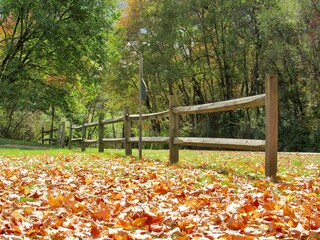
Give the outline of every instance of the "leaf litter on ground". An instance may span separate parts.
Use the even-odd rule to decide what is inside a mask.
[[[0,173],[0,235],[7,238],[11,236],[34,239],[188,239],[320,239],[320,198],[319,161],[309,162],[307,157],[292,158],[292,156],[284,155],[279,156],[279,166],[281,173],[276,181],[263,177],[263,163],[252,159],[260,157],[255,154],[242,152],[238,153],[228,152],[216,159],[206,159],[206,153],[201,151],[202,162],[188,162],[185,158],[179,165],[171,165],[161,160],[149,160],[137,161],[133,158],[120,158],[109,159],[99,155],[74,154],[55,156],[0,157],[1,166]],[[241,159],[236,159],[239,154],[243,155]]]

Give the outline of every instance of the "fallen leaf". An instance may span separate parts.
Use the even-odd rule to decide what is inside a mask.
[[[148,218],[146,217],[141,217],[143,218],[138,218],[133,221],[131,225],[134,227],[140,227],[144,226]]]
[[[48,197],[48,202],[52,208],[57,208],[62,207],[62,206],[64,202],[64,198],[60,193],[57,197],[51,196]]]

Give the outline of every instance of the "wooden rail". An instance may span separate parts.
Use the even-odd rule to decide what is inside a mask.
[[[240,139],[217,138],[181,138],[179,137],[174,139],[174,144],[180,145],[183,146],[192,146],[209,147],[213,147],[230,149],[249,150],[265,150],[265,140]]]
[[[267,93],[254,96],[206,104],[191,106],[177,106],[177,100],[175,96],[169,96],[169,110],[156,113],[142,114],[142,120],[149,120],[169,117],[169,137],[142,137],[142,143],[168,144],[170,153],[170,163],[177,163],[179,159],[179,146],[189,146],[210,147],[214,148],[265,151],[265,175],[271,177],[275,177],[277,172],[278,125],[278,78],[275,76],[267,76],[265,85]],[[264,105],[266,109],[266,140],[247,139],[211,138],[179,137],[179,115],[188,114],[199,114],[230,111],[248,108],[259,107]],[[99,114],[99,122],[87,123],[84,120],[82,125],[74,125],[70,124],[69,141],[69,148],[73,147],[71,142],[80,141],[82,150],[86,150],[86,144],[93,143],[98,143],[99,147],[99,152],[104,152],[104,143],[121,143],[124,147],[126,155],[132,155],[132,144],[140,142],[138,137],[131,137],[131,122],[139,120],[139,115],[136,114],[130,115],[127,107],[121,116],[114,118],[105,120],[103,114]],[[109,124],[118,123],[123,121],[123,138],[104,138],[104,125]],[[98,126],[98,139],[86,140],[86,128]],[[72,138],[73,131],[82,129],[82,138]]]
[[[161,112],[146,114],[142,114],[142,119],[145,120],[159,119],[164,118],[169,116],[169,111],[165,111]],[[129,118],[131,120],[139,120],[139,115],[137,114],[133,114],[135,115],[130,115]]]
[[[169,117],[170,124],[169,125],[170,139],[169,143],[170,147],[170,162],[174,163],[178,162],[179,156],[178,146],[193,146],[214,147],[231,149],[250,150],[265,150],[265,175],[271,177],[275,177],[277,173],[277,162],[278,140],[278,78],[275,76],[267,76],[265,84],[267,93],[259,95],[237,99],[194,106],[180,107],[176,105],[176,100],[174,96],[170,96]],[[182,138],[178,137],[179,133],[178,116],[180,114],[197,114],[204,113],[221,112],[260,106],[266,106],[266,140],[240,139],[203,138]]]
[[[42,126],[41,136],[42,144],[43,144],[48,141],[49,142],[49,146],[52,146],[52,143],[55,142],[57,147],[64,147],[65,133],[65,122],[62,122],[59,126],[58,128],[46,130]],[[53,133],[56,133],[56,137],[54,139],[53,137]],[[44,137],[47,135],[49,135],[48,139]]]
[[[87,123],[83,122],[83,125],[74,125],[70,122],[69,143],[69,149],[72,149],[72,142],[80,142],[82,151],[85,151],[86,147],[86,144],[95,143],[99,143],[99,152],[104,152],[104,143],[123,143],[126,150],[126,155],[132,155],[132,143],[138,143],[139,141],[138,137],[131,137],[131,121],[139,120],[139,115],[129,115],[128,109],[125,109],[124,114],[118,117],[110,119],[104,119],[104,114],[99,114],[99,122]],[[123,121],[124,125],[124,138],[104,138],[104,125],[118,123]],[[168,137],[143,137],[142,139],[144,143],[153,143],[158,144],[162,143],[164,144],[168,144]],[[143,114],[142,119],[146,120],[163,118],[168,116],[169,111],[165,111],[161,112],[148,114]],[[95,127],[96,125],[99,128],[98,139],[86,139],[86,129],[90,127]],[[73,130],[81,130],[82,134],[82,138],[73,138]]]
[[[256,107],[263,106],[265,105],[265,95],[267,94],[263,94],[259,95],[248,97],[241,98],[232,100],[224,101],[213,103],[199,105],[191,106],[175,107],[172,111],[176,114],[194,114],[207,113],[220,112],[236,110],[240,109]]]

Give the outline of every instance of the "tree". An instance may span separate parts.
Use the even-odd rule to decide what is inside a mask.
[[[112,83],[114,89],[127,92],[133,100],[137,80],[138,66],[132,48],[128,47],[128,42],[137,43],[144,56],[144,77],[149,89],[149,97],[146,106],[149,111],[154,112],[167,109],[168,104],[167,95],[172,94],[178,95],[181,105],[193,105],[264,93],[264,80],[267,74],[278,74],[280,81],[280,148],[284,150],[319,150],[317,143],[320,139],[319,90],[319,66],[320,6],[318,2],[313,0],[258,1],[208,0],[192,0],[188,1],[178,0],[129,0],[120,24],[122,35],[118,43],[121,51],[120,61],[116,64]],[[182,117],[181,134],[192,136],[208,136],[252,138],[264,138],[264,114],[261,108],[225,113]],[[138,34],[140,28],[146,29],[147,33],[143,35]]]
[[[110,49],[108,45],[108,39],[117,15],[115,11],[115,0],[95,0],[91,1],[81,0],[52,0],[25,0],[21,1],[1,0],[0,19],[1,26],[0,31],[0,94],[2,99],[0,106],[5,112],[10,113],[21,111],[48,111],[52,105],[60,107],[62,111],[67,112],[74,110],[72,102],[81,96],[84,104],[92,99],[95,93],[93,86],[102,81],[103,76],[102,71],[107,69],[108,55]]]
[[[279,75],[280,81],[280,146],[286,150],[301,151],[305,150],[312,151],[318,150],[317,143],[319,136],[319,117],[313,110],[316,109],[319,103],[319,77],[317,73],[320,59],[315,52],[319,46],[313,41],[318,39],[317,27],[311,27],[310,23],[317,19],[316,11],[317,7],[315,1],[304,1],[288,0],[279,3],[260,16],[261,28],[265,37],[268,41],[265,47],[264,69],[267,66],[272,67],[273,71]]]

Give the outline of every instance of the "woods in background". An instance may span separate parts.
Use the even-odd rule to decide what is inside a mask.
[[[116,2],[112,0],[103,1],[69,0],[62,1],[58,0],[0,0],[0,88],[0,137],[19,138],[34,140],[39,132],[39,127],[50,119],[52,109],[56,108],[57,120],[64,117],[71,118],[76,118],[85,112],[90,101],[98,96],[96,88],[101,81],[105,78],[101,72],[107,68],[109,46],[108,41],[112,28],[113,23],[117,15],[114,11]]]
[[[88,118],[96,117],[99,110],[106,109],[112,114],[117,114],[128,104],[132,113],[138,112],[138,51],[142,52],[144,60],[144,79],[148,87],[148,95],[143,112],[158,112],[168,108],[168,95],[175,94],[180,98],[180,105],[195,105],[264,93],[264,80],[267,73],[279,75],[280,107],[279,138],[280,150],[293,151],[320,151],[320,58],[319,54],[320,14],[320,2],[313,0],[260,0],[256,1],[210,0],[129,0],[119,3],[108,1],[71,1],[50,1],[49,7],[44,7],[45,1],[1,1],[1,23],[0,68],[1,72],[0,135],[22,138],[29,130],[40,133],[41,127],[28,130],[22,117],[27,111],[32,119],[49,124],[51,106],[56,105],[56,122],[63,118],[81,123],[84,115]],[[264,138],[264,108],[217,114],[195,115],[181,118],[181,135],[207,137]],[[154,121],[148,129],[151,135],[166,135],[166,122]],[[36,134],[30,134],[30,138],[36,138]],[[116,20],[117,12],[122,13]]]
[[[319,1],[303,0],[270,1],[196,0],[162,0],[158,1],[137,0],[129,2],[120,22],[123,38],[122,47],[127,42],[135,42],[144,55],[144,77],[149,89],[149,96],[146,106],[146,111],[154,112],[166,108],[168,94],[177,94],[181,105],[191,105],[212,102],[263,93],[265,76],[271,73],[279,75],[280,107],[280,150],[295,151],[320,151],[320,77],[319,45],[320,23],[320,5]],[[182,120],[187,135],[217,137],[263,138],[264,122],[264,109],[258,109],[203,116],[193,116]],[[137,58],[129,47],[122,50],[122,61],[114,66],[116,70],[113,79],[116,93],[125,86],[129,89],[133,88],[137,77]],[[126,91],[127,95],[134,97],[130,90]],[[138,29],[144,29],[146,33],[140,34]]]

